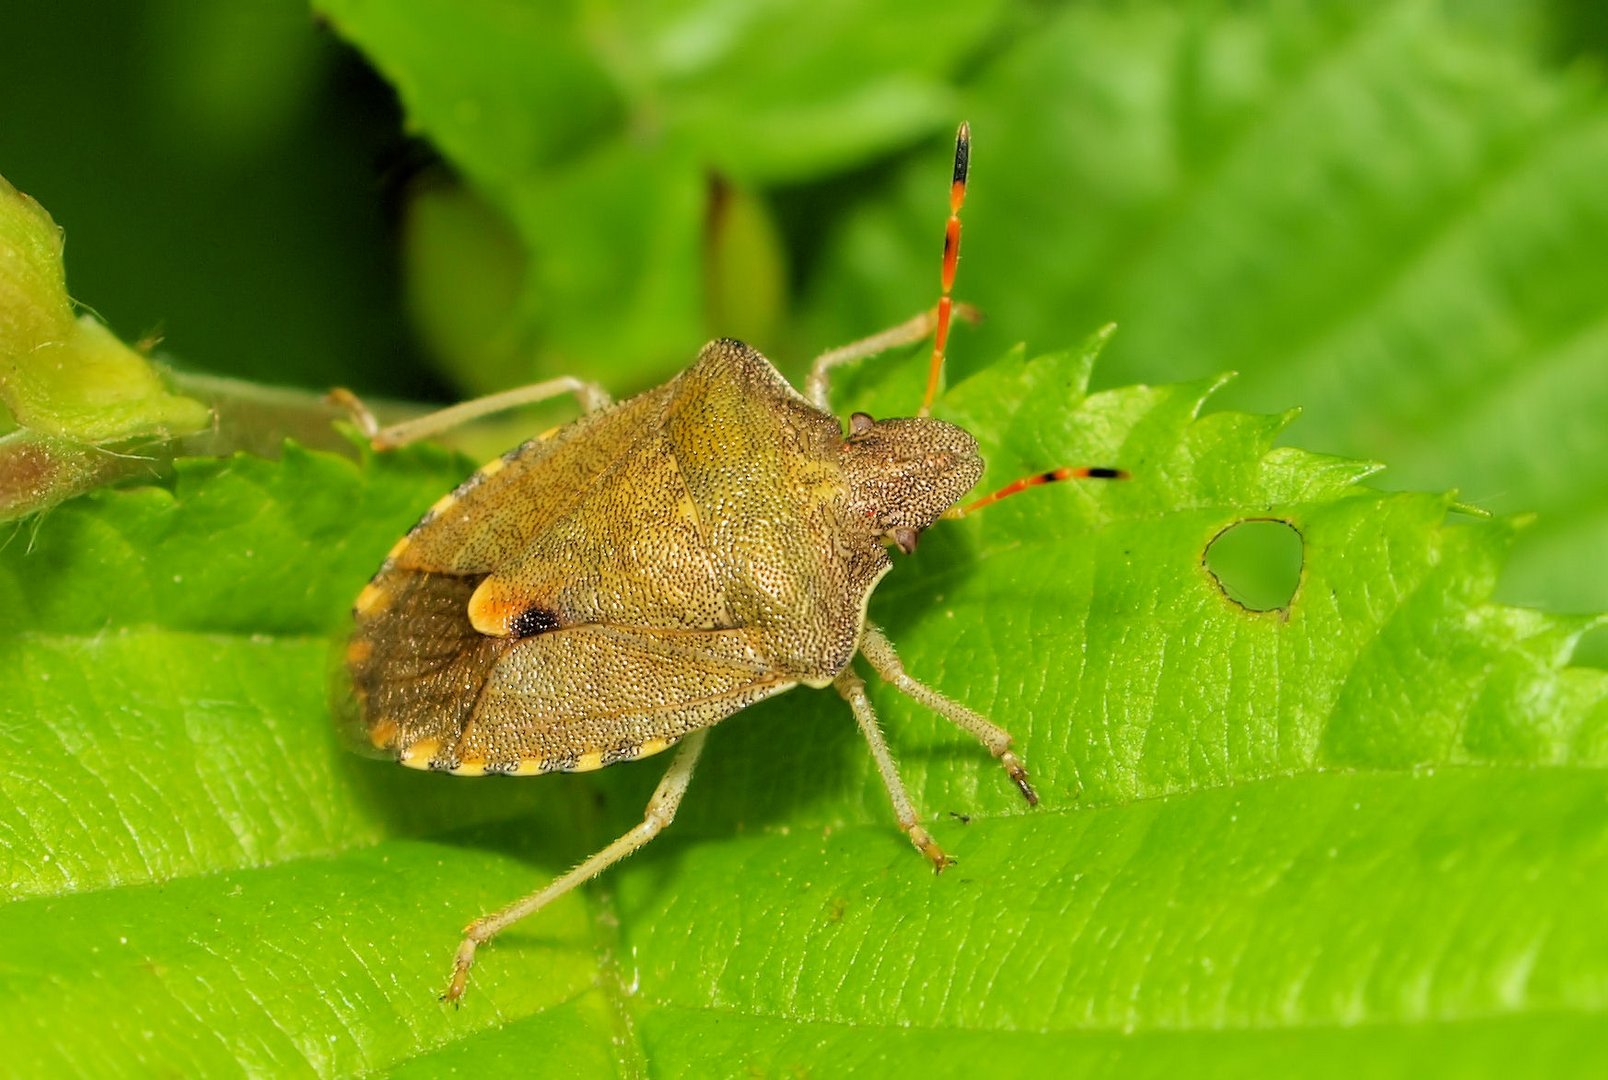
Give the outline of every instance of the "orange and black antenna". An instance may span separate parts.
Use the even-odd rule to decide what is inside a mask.
[[[953,312],[952,292],[958,261],[961,227],[959,214],[964,203],[970,163],[970,131],[968,123],[962,122],[957,132],[953,174],[950,195],[950,215],[946,224],[941,277],[941,295],[938,303],[933,351],[925,395],[918,416],[927,416],[935,398],[944,362],[946,345]],[[1128,479],[1128,471],[1111,467],[1063,467],[1022,478],[964,506],[952,508],[942,516],[951,519],[961,518],[1032,487],[1074,479]]]
[[[952,292],[958,261],[961,227],[959,214],[964,202],[970,162],[970,132],[968,123],[962,122],[957,132],[952,183],[950,193],[950,214],[946,224],[941,275],[941,295],[938,303],[934,344],[925,394],[917,416],[927,416],[935,399],[944,362],[945,350],[953,312]]]
[[[1074,479],[1126,479],[1130,476],[1126,470],[1109,467],[1064,467],[1031,475],[1017,480],[990,494],[961,507],[956,507],[945,513],[944,518],[955,519],[964,517],[1032,487]]]

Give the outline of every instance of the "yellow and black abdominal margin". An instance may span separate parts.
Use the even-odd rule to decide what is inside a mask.
[[[484,577],[390,567],[377,576],[359,599],[356,630],[345,651],[345,665],[366,741],[411,767],[468,775],[517,775],[594,769],[663,751],[684,736],[796,684],[757,657],[745,630],[658,629],[594,624],[555,627],[527,637],[493,637],[476,632],[468,618],[468,600]]]

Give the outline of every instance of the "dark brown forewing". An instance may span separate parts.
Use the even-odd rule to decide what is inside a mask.
[[[500,654],[510,646],[508,640],[480,635],[467,623],[466,606],[479,577],[392,569],[375,579],[381,597],[359,622],[346,648],[346,665],[363,730],[373,747],[398,753],[428,739],[451,746],[466,725],[480,689]]]
[[[745,630],[686,631],[591,625],[555,630],[519,640],[481,635],[469,623],[465,610],[477,577],[392,570],[384,577],[387,601],[362,622],[347,648],[348,667],[368,741],[416,766],[469,772],[581,770],[660,751],[681,737],[794,685],[794,679],[772,669]]]

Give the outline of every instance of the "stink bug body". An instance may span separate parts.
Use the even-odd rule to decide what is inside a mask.
[[[594,385],[567,378],[472,402],[382,432],[348,394],[346,400],[379,447],[411,441],[486,412],[573,391],[587,415],[492,462],[442,499],[399,541],[358,599],[345,663],[366,740],[409,766],[472,776],[589,770],[679,747],[640,824],[545,888],[467,927],[445,998],[460,997],[477,946],[643,845],[670,823],[713,723],[794,686],[832,687],[846,699],[869,744],[901,827],[938,871],[951,862],[919,822],[852,661],[858,653],[890,684],[974,735],[1000,761],[1029,804],[1038,801],[1006,730],[908,676],[886,636],[865,617],[870,593],[892,565],[888,548],[912,551],[922,530],[1028,486],[1073,477],[1118,475],[1112,469],[1063,469],[1027,478],[961,509],[955,506],[984,470],[975,440],[961,428],[926,416],[943,358],[969,156],[969,136],[963,124],[957,145],[939,305],[895,328],[817,358],[801,395],[756,351],[732,339],[707,344],[689,369],[657,389],[616,405]],[[917,417],[881,420],[857,412],[844,428],[828,408],[830,369],[931,334],[935,343],[926,399]]]

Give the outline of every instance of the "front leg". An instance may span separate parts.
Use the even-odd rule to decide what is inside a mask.
[[[1013,741],[1010,733],[980,714],[916,680],[907,673],[890,640],[878,627],[868,622],[863,632],[861,652],[882,678],[901,692],[936,712],[980,741],[1001,763],[1029,806],[1037,806],[1039,799],[1029,780],[1026,767],[1012,749]]]
[[[807,401],[824,411],[830,411],[829,379],[832,369],[877,355],[888,350],[918,343],[931,335],[938,324],[938,310],[934,308],[922,312],[886,330],[818,355],[813,362],[805,381],[804,393]],[[976,307],[965,303],[955,305],[953,314],[974,325],[980,317]]]

